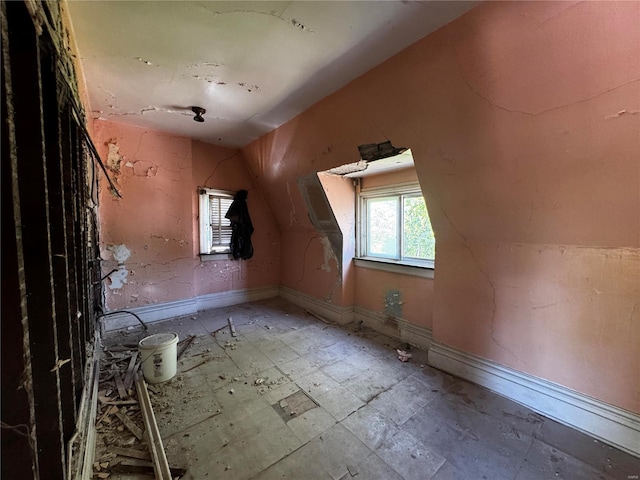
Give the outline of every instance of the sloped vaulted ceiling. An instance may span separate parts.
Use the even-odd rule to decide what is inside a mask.
[[[243,146],[290,119],[319,100],[409,45],[469,10],[476,2],[324,1],[279,1],[235,2],[145,1],[141,2],[101,1],[70,1],[68,5],[88,87],[92,116],[161,130],[225,146]],[[205,123],[193,122],[190,107],[195,105],[206,108]]]

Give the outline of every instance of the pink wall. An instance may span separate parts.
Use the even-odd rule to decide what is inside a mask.
[[[120,309],[185,299],[208,293],[277,285],[279,272],[279,238],[277,229],[259,191],[254,188],[241,156],[237,151],[209,145],[156,131],[96,119],[94,123],[94,141],[123,197],[118,199],[108,191],[105,178],[101,178],[100,209],[101,249],[104,275],[113,269],[119,269],[105,283],[106,306],[110,310]],[[248,205],[256,231],[252,238],[255,249],[254,258],[248,261],[220,260],[200,263],[199,251],[197,186],[205,186],[230,190],[249,189]]]
[[[325,99],[291,121],[243,149],[251,170],[258,178],[281,231],[283,249],[301,253],[314,234],[295,183],[300,176],[358,160],[357,145],[387,140],[412,149],[437,239],[437,265],[433,294],[433,333],[435,340],[569,387],[615,405],[640,413],[640,238],[640,161],[640,61],[639,2],[511,2],[486,3],[417,43]],[[283,257],[281,283],[290,284],[316,260],[302,254]],[[324,298],[333,284],[319,282],[315,289],[317,298]]]

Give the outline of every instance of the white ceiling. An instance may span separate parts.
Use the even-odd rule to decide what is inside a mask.
[[[225,146],[240,147],[272,130],[389,57],[472,8],[476,2],[352,1],[200,1],[143,1],[139,2],[70,0],[68,6],[89,92],[91,116],[152,128]],[[195,122],[189,106],[205,107],[204,123]]]

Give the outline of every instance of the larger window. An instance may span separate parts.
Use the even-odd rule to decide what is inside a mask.
[[[200,188],[199,193],[200,241],[200,254],[229,253],[232,232],[231,223],[225,216],[234,199],[234,194],[231,192],[206,188]]]
[[[411,184],[362,191],[359,196],[359,256],[430,267],[434,267],[435,255],[435,239],[429,218],[425,202],[418,184]]]

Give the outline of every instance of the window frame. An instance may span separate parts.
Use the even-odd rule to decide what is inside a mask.
[[[403,257],[404,228],[403,209],[403,199],[407,197],[418,196],[425,198],[418,182],[405,183],[373,187],[358,191],[356,205],[356,227],[357,231],[356,254],[356,259],[360,265],[364,266],[362,260],[382,264],[391,264],[431,269],[435,269],[435,259],[420,259],[412,257]],[[369,222],[369,214],[367,206],[369,200],[386,197],[398,197],[398,249],[399,253],[397,258],[372,254],[367,251],[369,234],[368,230]]]
[[[202,257],[213,255],[226,255],[231,253],[230,245],[214,244],[213,239],[212,224],[210,223],[211,213],[210,205],[211,197],[228,200],[230,205],[234,198],[235,192],[204,187],[198,187],[199,205],[199,236],[200,240],[199,255]],[[219,218],[229,223],[230,229],[230,222],[223,217]],[[224,215],[221,210],[221,215]]]

